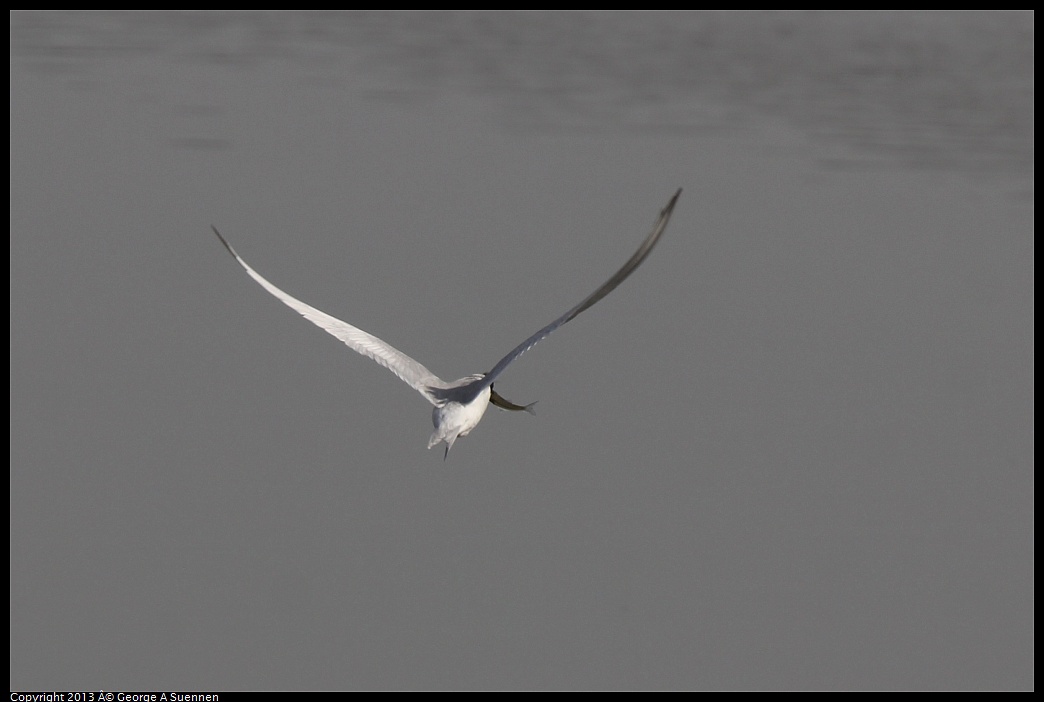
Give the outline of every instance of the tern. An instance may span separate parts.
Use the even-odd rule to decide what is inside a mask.
[[[228,251],[249,275],[267,291],[308,320],[344,343],[351,349],[386,367],[434,405],[432,416],[434,430],[428,442],[428,450],[441,442],[445,443],[444,461],[456,439],[468,435],[478,424],[490,403],[504,410],[533,412],[533,403],[522,406],[506,400],[493,389],[494,383],[508,366],[536,344],[592,306],[616,288],[645,260],[664,232],[681,192],[679,188],[658,216],[652,229],[629,260],[601,286],[575,306],[524,340],[501,359],[486,373],[474,374],[449,382],[441,379],[416,360],[379,338],[302,302],[272,284],[244,261],[216,228],[212,226],[213,231]]]

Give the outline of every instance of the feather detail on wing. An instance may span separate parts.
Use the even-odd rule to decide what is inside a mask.
[[[314,324],[341,341],[350,348],[384,366],[434,404],[439,403],[432,390],[446,387],[446,383],[413,358],[375,336],[319,310],[297,299],[275,286],[249,266],[235,251],[216,228],[211,228],[229,252],[253,279],[274,296]]]
[[[533,334],[506,355],[485,375],[468,386],[468,390],[477,393],[481,387],[491,383],[513,362],[529,349],[606,296],[622,283],[645,260],[664,232],[682,190],[679,189],[660,213],[652,229],[629,260],[612,276],[596,290],[567,312]]]

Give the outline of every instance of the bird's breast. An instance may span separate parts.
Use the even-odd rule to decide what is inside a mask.
[[[451,435],[458,436],[465,436],[479,423],[489,404],[490,389],[487,385],[474,399],[466,403],[451,401],[440,407],[434,407],[432,418],[436,433],[445,436]]]

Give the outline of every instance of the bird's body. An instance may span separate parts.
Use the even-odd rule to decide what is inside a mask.
[[[229,252],[254,280],[285,304],[359,353],[368,357],[387,368],[420,393],[434,405],[432,417],[435,430],[429,440],[428,449],[443,441],[446,445],[444,459],[456,439],[467,434],[475,428],[491,403],[505,410],[532,412],[532,405],[520,406],[504,399],[493,389],[494,381],[510,364],[530,348],[612,291],[645,259],[664,231],[681,191],[678,190],[660,214],[652,230],[626,264],[597,290],[564,314],[526,339],[497,363],[490,372],[472,375],[450,382],[445,382],[417,361],[373,335],[327,314],[289,295],[269,282],[246,263],[214,227],[213,230]]]
[[[446,442],[446,456],[456,438],[465,436],[478,425],[490,403],[491,389],[490,385],[482,385],[478,393],[471,399],[450,400],[443,404],[434,406],[432,414],[432,421],[435,428],[428,442],[429,449],[441,442]],[[466,377],[457,382],[463,385],[482,379],[481,375]]]

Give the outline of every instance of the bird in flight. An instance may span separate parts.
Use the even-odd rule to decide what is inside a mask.
[[[496,363],[489,372],[471,375],[449,382],[442,380],[417,361],[379,338],[319,310],[295,298],[272,284],[244,261],[215,227],[211,227],[223,245],[248,274],[267,291],[308,320],[341,341],[354,351],[370,358],[391,371],[434,405],[432,416],[434,430],[428,442],[429,449],[441,442],[445,443],[444,461],[457,438],[468,435],[478,424],[490,403],[504,410],[533,412],[533,404],[522,406],[508,401],[493,389],[494,383],[507,367],[529,349],[614,290],[645,260],[664,232],[681,192],[680,188],[657,217],[652,229],[629,260],[601,286],[575,306],[527,338]]]

